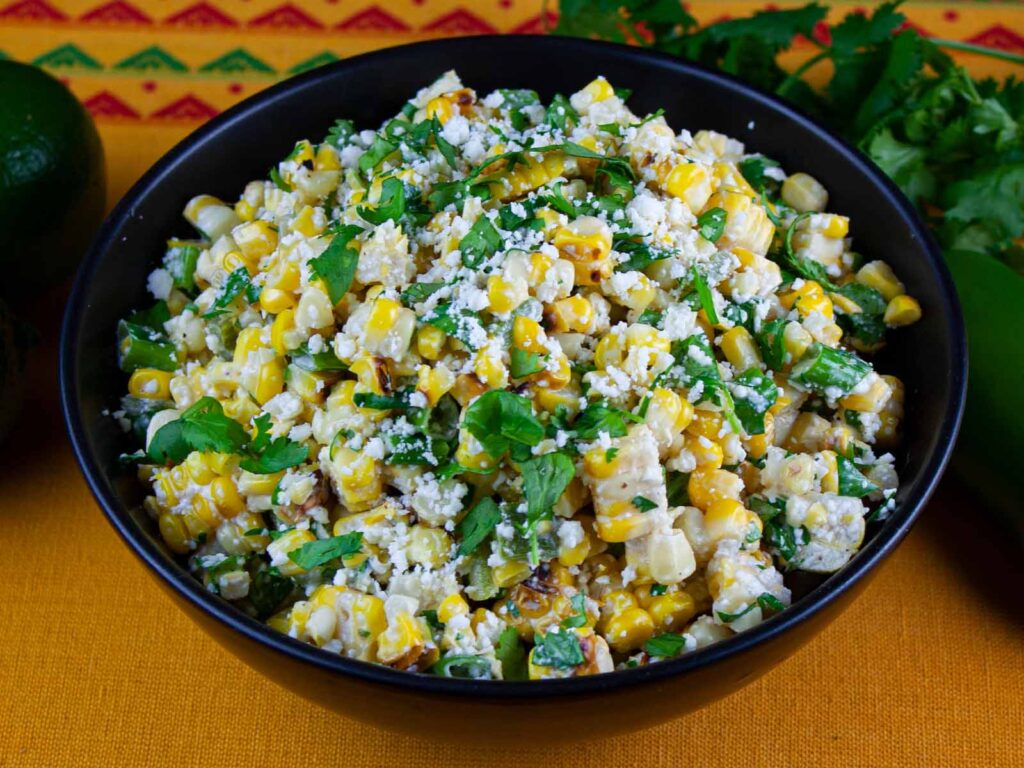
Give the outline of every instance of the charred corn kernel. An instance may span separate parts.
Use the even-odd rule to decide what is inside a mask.
[[[410,565],[422,565],[427,568],[434,569],[441,567],[447,561],[452,542],[449,536],[441,528],[433,528],[422,525],[413,525],[409,531],[409,537],[405,552]]]
[[[291,222],[291,230],[299,233],[305,237],[310,238],[317,236],[323,231],[326,223],[325,219],[316,215],[316,209],[307,204]]]
[[[604,635],[610,646],[618,653],[629,653],[638,649],[654,634],[655,626],[650,614],[641,608],[633,606],[615,614],[605,623]]]
[[[806,329],[797,322],[793,321],[786,324],[783,333],[783,344],[788,356],[789,360],[793,362],[800,360],[811,345],[814,339]]]
[[[492,577],[496,586],[500,589],[509,588],[526,580],[531,575],[532,570],[526,561],[513,560],[494,567],[492,573]]]
[[[248,201],[244,199],[240,199],[234,206],[234,210],[239,219],[243,222],[251,221],[255,218],[256,210],[254,206]]]
[[[491,344],[478,351],[475,355],[473,365],[474,372],[477,378],[488,387],[492,389],[504,389],[508,383],[508,370],[497,349]]]
[[[869,373],[865,380],[858,386],[858,390],[842,398],[839,402],[842,407],[847,409],[871,413],[879,413],[892,395],[892,389],[885,379],[873,373]]]
[[[356,376],[358,382],[357,391],[383,395],[391,389],[391,379],[390,368],[385,360],[370,354],[362,353],[350,364],[350,372]]]
[[[720,443],[712,439],[697,435],[686,435],[684,444],[686,449],[691,452],[695,459],[697,467],[706,470],[714,470],[720,468],[724,461],[724,451]]]
[[[729,362],[737,371],[742,372],[752,368],[760,368],[762,363],[761,356],[756,343],[747,329],[741,326],[736,326],[726,331],[722,336],[720,345],[724,355]]]
[[[691,504],[704,511],[708,510],[715,501],[722,499],[729,499],[738,500],[744,489],[742,480],[736,474],[720,469],[706,469],[698,467],[690,476],[687,487]]]
[[[290,348],[287,338],[288,332],[295,329],[295,312],[290,309],[285,309],[276,316],[271,328],[271,346],[278,355],[284,355]]]
[[[426,365],[420,366],[417,370],[417,390],[425,395],[431,407],[435,406],[440,399],[451,390],[455,383],[455,376],[446,366],[440,364],[432,368]]]
[[[474,374],[461,374],[456,377],[455,384],[450,392],[463,409],[474,399],[488,390],[487,386],[482,383]]]
[[[438,607],[437,612],[438,619],[441,623],[446,624],[456,616],[465,615],[469,613],[469,606],[463,597],[458,594],[451,594],[442,601]]]
[[[888,327],[899,327],[914,323],[921,319],[922,313],[919,303],[909,295],[902,294],[896,296],[889,301],[884,314],[884,321]]]
[[[856,274],[855,278],[858,283],[865,285],[878,291],[886,301],[890,302],[898,296],[905,293],[904,286],[887,263],[877,260],[869,262],[860,268]]]
[[[684,163],[674,166],[665,179],[664,188],[667,193],[683,201],[694,214],[704,209],[713,193],[712,179],[705,166],[695,163]]]
[[[558,152],[549,152],[538,158],[532,155],[527,155],[526,161],[516,164],[512,171],[505,171],[503,180],[492,185],[492,194],[502,200],[512,200],[534,189],[541,187],[562,174],[564,167],[564,156]],[[501,164],[494,165],[496,172]]]
[[[275,396],[281,393],[284,388],[284,368],[279,358],[275,358],[260,367],[255,390],[253,395],[259,404],[263,405]]]
[[[227,477],[219,477],[210,482],[210,493],[214,503],[221,515],[226,518],[231,518],[243,511],[245,503],[232,479]]]
[[[553,240],[554,245],[566,259],[573,263],[575,274],[575,283],[579,285],[596,285],[611,276],[612,266],[609,256],[612,244],[612,234],[608,224],[593,216],[584,216],[576,219],[567,226],[556,230]]]
[[[693,597],[684,591],[675,591],[651,598],[646,608],[652,620],[656,632],[679,632],[697,613],[697,606]]]
[[[711,196],[706,205],[707,209],[718,207],[726,211],[727,217],[724,230],[718,244],[744,248],[755,254],[764,256],[771,244],[775,229],[763,208],[749,197],[741,193],[720,190]]]
[[[433,326],[425,325],[417,329],[416,334],[416,347],[418,354],[429,360],[437,360],[441,355],[444,345],[446,337],[445,333],[440,329]]]
[[[510,280],[500,275],[492,275],[488,280],[488,299],[490,311],[500,314],[510,313],[529,298],[529,287],[525,280]]]
[[[187,221],[212,242],[229,233],[240,221],[235,211],[219,199],[209,195],[200,195],[191,199],[185,206],[184,215]]]
[[[586,333],[591,330],[594,320],[593,306],[585,296],[576,295],[556,301],[546,307],[545,316],[549,326],[549,330],[553,333],[575,332]]]
[[[278,235],[270,223],[260,220],[243,223],[232,230],[232,236],[243,256],[249,259],[259,259],[274,251],[278,243]]]
[[[426,117],[429,119],[435,117],[443,124],[447,122],[455,113],[455,108],[450,99],[443,96],[432,98],[425,107]]]
[[[425,639],[422,625],[409,613],[403,612],[391,618],[386,629],[379,635],[376,654],[378,662],[400,669],[407,668],[416,662],[424,651]]]
[[[817,212],[824,211],[828,202],[828,194],[826,189],[813,177],[805,173],[796,173],[788,177],[783,183],[781,190],[782,199],[786,204],[800,212]]]
[[[139,368],[134,371],[129,379],[128,388],[130,394],[136,397],[147,399],[170,400],[170,384],[173,374],[169,372],[150,368]]]
[[[158,519],[158,525],[162,538],[172,552],[179,554],[186,554],[192,549],[192,538],[181,516],[170,512],[163,512]]]

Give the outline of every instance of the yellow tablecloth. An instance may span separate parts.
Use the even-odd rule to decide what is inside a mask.
[[[0,766],[184,765],[204,766],[608,765],[1005,766],[1024,766],[1024,630],[1020,557],[990,542],[999,537],[976,511],[970,493],[947,481],[912,533],[855,606],[795,657],[739,693],[686,718],[633,736],[550,749],[508,743],[480,750],[389,735],[331,714],[270,683],[216,645],[172,606],[105,522],[73,462],[58,411],[55,378],[55,336],[63,298],[58,292],[29,310],[44,338],[31,363],[28,403],[0,461]],[[334,57],[430,36],[538,28],[538,0],[424,0],[282,3],[277,0],[142,0],[106,2],[100,0],[0,0],[0,53],[39,63],[64,78],[95,114],[106,146],[112,203],[164,150],[208,117],[290,72]],[[913,23],[933,34],[1023,51],[1024,7],[1017,3],[920,2],[906,7]],[[692,3],[703,19],[748,12],[764,3]],[[999,64],[967,56],[974,74],[1001,72]]]

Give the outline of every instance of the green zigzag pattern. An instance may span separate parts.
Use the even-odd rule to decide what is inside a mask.
[[[231,74],[247,72],[273,75],[277,72],[264,62],[241,48],[237,48],[199,67],[198,71],[204,73]]]
[[[103,69],[102,65],[95,59],[77,47],[69,43],[60,46],[42,54],[35,58],[32,63],[37,66],[55,69],[65,69],[98,71]]]
[[[159,71],[180,73],[187,72],[188,68],[184,63],[157,46],[152,46],[141,50],[117,63],[113,68],[117,70],[139,72]]]
[[[296,64],[287,70],[287,74],[294,75],[302,73],[310,70],[339,60],[340,57],[329,51],[324,51]]]

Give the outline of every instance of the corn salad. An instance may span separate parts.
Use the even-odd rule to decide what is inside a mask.
[[[751,628],[790,605],[787,571],[834,572],[859,550],[868,523],[892,510],[898,481],[890,449],[897,445],[904,387],[861,357],[881,347],[887,330],[917,321],[922,310],[887,264],[852,251],[847,217],[827,211],[828,192],[813,176],[793,173],[715,131],[673,131],[660,112],[638,117],[605,78],[545,105],[532,90],[499,90],[481,99],[451,71],[421,91],[375,133],[339,119],[320,143],[304,140],[232,204],[206,194],[191,199],[183,213],[200,237],[172,242],[147,284],[158,303],[118,325],[120,364],[131,377],[118,417],[144,446],[133,456],[148,492],[145,503],[169,549],[182,556],[208,589],[289,636],[336,654],[415,672],[488,679],[549,679],[594,674],[670,659]]]

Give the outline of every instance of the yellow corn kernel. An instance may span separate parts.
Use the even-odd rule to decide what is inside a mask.
[[[322,144],[318,147],[314,161],[314,169],[319,171],[322,170],[341,170],[341,165],[338,153],[334,148],[327,144]]]
[[[826,471],[821,480],[821,487],[822,493],[839,493],[838,478],[837,456],[835,452],[830,450],[825,450],[820,453],[821,458],[826,465]]]
[[[211,467],[209,462],[206,457],[213,454],[207,454],[197,451],[193,451],[186,456],[183,464],[189,476],[199,485],[207,485],[215,478],[217,473]]]
[[[417,370],[417,390],[427,398],[429,404],[432,408],[445,394],[451,390],[455,383],[455,376],[446,366],[440,364],[433,368],[422,364]]]
[[[247,272],[251,275],[255,274],[257,270],[257,262],[255,259],[247,258],[237,251],[233,250],[223,255],[223,265],[226,272],[233,272],[240,268],[245,268]]]
[[[252,394],[260,405],[263,405],[275,396],[281,393],[284,388],[284,368],[279,358],[275,358],[260,367],[255,390]]]
[[[209,195],[200,195],[191,199],[186,205],[184,211],[184,218],[212,242],[231,231],[239,222],[239,218],[233,209],[217,198]]]
[[[846,237],[849,231],[849,221],[848,217],[835,214],[826,214],[824,225],[821,229],[821,233],[828,237],[837,239]]]
[[[242,254],[247,258],[257,260],[271,253],[278,245],[278,235],[272,225],[265,221],[257,220],[242,224],[232,230],[232,235]]]
[[[684,163],[674,166],[666,178],[664,184],[665,192],[683,201],[694,214],[703,210],[713,193],[712,179],[706,168],[698,163]]]
[[[367,510],[379,499],[383,491],[383,478],[379,463],[367,453],[354,451],[346,446],[341,446],[335,449],[332,460],[336,466],[343,468],[340,477],[341,500],[349,511],[353,512]]]
[[[324,224],[323,219],[318,220],[315,214],[316,209],[308,205],[302,208],[292,221],[290,226],[292,230],[301,234],[305,237],[310,238],[314,237],[322,232],[324,228]]]
[[[816,414],[808,412],[799,414],[793,423],[785,440],[782,445],[786,450],[797,452],[813,452],[819,450],[826,442],[831,425],[828,421]]]
[[[508,371],[502,359],[490,345],[480,350],[475,354],[473,366],[476,377],[491,389],[503,389],[508,383]]]
[[[598,102],[608,99],[614,95],[614,90],[610,83],[603,77],[597,77],[581,90],[591,97],[591,102]]]
[[[530,285],[538,285],[543,282],[549,270],[554,265],[554,260],[547,255],[541,252],[533,252],[531,256],[528,276]],[[543,209],[547,212],[551,209]]]
[[[743,482],[737,475],[722,469],[706,469],[698,467],[690,476],[688,483],[688,492],[691,504],[704,511],[708,510],[712,503],[720,499],[739,499],[744,489]]]
[[[922,310],[917,300],[908,295],[902,294],[896,296],[889,301],[884,314],[884,321],[888,327],[896,327],[908,325],[917,322],[922,317]]]
[[[262,339],[262,329],[257,327],[251,327],[242,330],[238,335],[234,351],[233,361],[236,366],[241,367],[245,365],[248,359],[250,354],[264,347]]]
[[[498,588],[503,589],[511,587],[524,581],[532,574],[532,570],[526,561],[517,560],[513,560],[494,567],[492,573],[492,577],[495,584]]]
[[[533,319],[523,316],[517,316],[513,322],[512,337],[513,345],[527,352],[542,354],[547,352],[546,343],[546,335],[540,325]]]
[[[743,440],[743,444],[749,457],[753,459],[760,459],[767,453],[767,449],[773,444],[774,434],[774,421],[775,417],[773,413],[769,412],[765,414],[764,420],[765,428],[763,434],[747,436]]]
[[[638,599],[636,595],[629,591],[624,589],[619,589],[608,592],[601,600],[602,616],[606,617],[600,624],[602,629],[606,626],[608,619],[617,614],[638,606]]]
[[[390,331],[397,321],[402,307],[400,303],[392,299],[380,297],[373,301],[371,310],[366,322],[365,337],[368,344],[379,344]]]
[[[219,477],[210,482],[210,493],[215,505],[222,516],[226,518],[231,518],[243,511],[245,503],[238,491],[236,484],[230,477]]]
[[[244,495],[267,495],[273,492],[284,473],[280,472],[265,474],[252,473],[242,470],[239,476],[238,484],[238,488]]]
[[[285,532],[267,546],[267,552],[273,563],[283,576],[292,576],[306,572],[303,568],[287,557],[288,553],[299,549],[304,545],[316,540],[316,536],[308,530],[292,529]]]
[[[271,314],[277,314],[295,305],[295,297],[290,293],[279,289],[266,287],[262,291],[259,298],[259,302],[262,309]]]
[[[445,341],[446,335],[441,329],[428,325],[424,325],[417,329],[416,334],[416,349],[419,355],[428,360],[437,360],[441,355]]]
[[[653,597],[646,608],[653,622],[656,632],[678,632],[697,614],[697,606],[693,597],[686,592],[681,590]]]
[[[524,281],[509,280],[500,275],[492,275],[488,280],[488,299],[490,311],[500,314],[510,313],[526,300],[529,296],[529,287]]]
[[[286,339],[286,334],[295,328],[295,321],[294,323],[295,312],[291,309],[286,309],[277,314],[271,328],[271,346],[278,355],[284,355],[289,349]]]
[[[324,402],[328,378],[325,374],[309,372],[293,364],[287,367],[288,389],[296,394],[307,402],[318,405]]]
[[[665,429],[673,435],[683,432],[692,422],[695,412],[691,403],[680,396],[675,392],[657,386],[652,393],[645,420],[651,425]]]
[[[594,320],[593,306],[585,296],[575,295],[554,302],[546,306],[545,316],[552,333],[562,333],[571,332],[586,333],[591,330]]]
[[[877,290],[888,303],[898,296],[905,293],[904,286],[887,263],[877,260],[869,262],[860,268],[855,277],[857,282]]]
[[[742,372],[752,368],[761,368],[761,356],[756,343],[747,329],[741,326],[736,326],[723,333],[721,340],[721,349],[729,363],[735,367],[737,371]]]
[[[390,389],[391,376],[390,369],[386,361],[381,358],[368,354],[362,353],[350,364],[350,372],[356,376],[358,381],[358,391],[376,394],[383,394]]]
[[[612,265],[609,258],[612,244],[612,234],[608,224],[595,217],[584,216],[576,219],[565,227],[561,227],[555,232],[553,243],[563,256],[573,263],[575,274],[575,283],[579,285],[597,285],[610,276],[612,271]]]
[[[819,313],[831,320],[834,316],[832,302],[825,294],[820,284],[815,281],[807,280],[798,289],[779,295],[780,302],[787,310],[795,306],[802,317],[806,317],[815,312]]]
[[[654,623],[649,613],[640,607],[633,607],[614,614],[606,623],[603,634],[611,647],[618,653],[629,653],[638,649],[654,634]]]
[[[241,221],[246,222],[251,221],[255,218],[256,210],[254,206],[248,201],[243,198],[236,202],[234,209],[236,214]]]
[[[595,349],[594,361],[599,370],[603,370],[611,366],[620,366],[625,355],[625,339],[623,335],[614,330],[600,338]]]
[[[855,392],[846,396],[839,401],[840,405],[845,408],[862,412],[877,413],[886,405],[892,394],[892,389],[885,379],[877,375],[869,374],[870,380],[863,392]]]
[[[158,525],[162,538],[172,552],[179,554],[186,554],[191,550],[192,539],[181,516],[170,512],[163,512],[158,519]]]
[[[726,225],[718,245],[745,248],[755,254],[764,256],[771,244],[775,229],[761,205],[742,193],[719,190],[708,201],[705,207],[709,209],[715,207],[723,208],[727,213]]]
[[[400,612],[390,620],[386,629],[379,635],[377,645],[377,660],[381,663],[403,670],[415,663],[423,653],[425,645],[425,639],[422,624],[407,612]]]
[[[510,200],[519,197],[532,190],[540,187],[561,175],[564,169],[564,156],[558,152],[549,152],[538,158],[532,155],[528,155],[526,161],[516,165],[513,170],[505,173],[502,181],[496,182],[491,186],[492,195],[502,200]],[[505,165],[502,161],[493,166],[496,171]]]
[[[489,469],[496,464],[495,460],[487,453],[473,435],[464,429],[460,429],[459,442],[455,455],[456,462],[465,467],[472,469]]]
[[[688,434],[685,438],[684,447],[693,454],[698,468],[706,470],[714,470],[720,468],[724,462],[724,451],[720,443],[713,439],[697,435]]]
[[[797,322],[791,321],[785,327],[783,331],[783,345],[788,355],[791,362],[800,360],[811,345],[814,340],[810,333]]]
[[[136,397],[148,399],[166,400],[170,399],[170,383],[173,373],[151,368],[139,368],[134,371],[129,380],[128,388],[130,394]]]
[[[559,406],[566,408],[569,415],[573,415],[579,411],[579,392],[573,388],[562,389],[553,391],[546,387],[534,387],[531,392],[532,397],[539,408],[549,413],[554,413]]]
[[[212,508],[208,500],[201,496],[197,495],[192,498],[191,508],[182,514],[181,518],[192,540],[197,540],[204,536],[208,536],[210,532],[219,522],[219,518]]]
[[[410,565],[422,565],[430,569],[440,568],[447,560],[452,541],[445,531],[439,528],[433,528],[418,524],[412,526],[409,531],[409,538],[405,551]]]
[[[435,117],[443,124],[447,122],[455,113],[455,109],[451,101],[443,95],[432,99],[428,102],[425,108],[426,117],[429,119]]]
[[[469,613],[469,606],[463,597],[458,594],[452,594],[445,598],[440,604],[437,609],[437,615],[438,619],[441,623],[446,624],[453,618],[461,615],[465,615]]]
[[[723,430],[724,420],[720,412],[701,409],[696,409],[686,431],[690,434],[696,437],[703,437],[713,441],[720,441]]]
[[[572,546],[567,546],[563,543],[560,544],[557,558],[560,564],[567,567],[578,566],[582,564],[590,554],[592,549],[592,536],[588,529],[588,525],[584,525],[584,535],[576,545]]]
[[[733,538],[743,541],[754,527],[760,535],[762,527],[760,517],[748,510],[735,498],[718,498],[709,505],[705,513],[704,524],[708,538],[715,543],[726,538]]]
[[[805,173],[796,173],[786,178],[781,189],[781,197],[786,204],[800,212],[819,212],[825,210],[828,200],[828,194],[825,188],[813,177]]]

